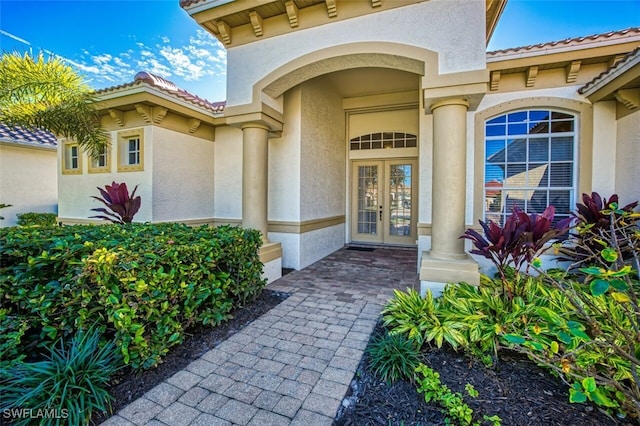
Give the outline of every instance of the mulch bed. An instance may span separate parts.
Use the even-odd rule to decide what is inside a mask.
[[[177,372],[185,368],[188,364],[197,359],[209,350],[213,348],[277,305],[288,297],[287,293],[271,291],[265,289],[254,302],[232,313],[233,318],[225,323],[213,328],[202,326],[187,330],[184,342],[180,345],[175,347],[164,357],[163,362],[153,369],[145,371],[138,376],[125,369],[113,380],[115,384],[107,390],[116,399],[112,406],[113,414],[148,391]],[[92,423],[97,424],[106,420],[109,416],[94,416]]]
[[[474,410],[474,420],[481,422],[483,415],[498,415],[502,420],[502,425],[527,426],[574,426],[627,425],[631,423],[609,417],[590,404],[571,404],[568,400],[568,387],[558,378],[552,376],[520,354],[508,352],[501,353],[500,361],[495,367],[487,368],[481,363],[453,350],[443,348],[430,350],[424,354],[424,363],[440,373],[440,380],[454,392],[461,392],[465,397],[465,402]],[[368,358],[366,353],[359,366],[349,392],[334,422],[334,426],[409,425],[445,425],[445,417],[434,403],[427,404],[412,384],[402,381],[389,385],[377,379],[368,370]],[[464,389],[466,383],[471,383],[480,394],[476,399],[468,397]],[[374,334],[384,332],[379,325]]]

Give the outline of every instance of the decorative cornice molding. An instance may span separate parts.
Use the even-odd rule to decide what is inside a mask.
[[[617,64],[620,60],[624,59],[626,55],[624,54],[620,54],[616,55],[610,59],[608,64],[610,68]]]
[[[328,16],[331,18],[333,18],[337,16],[337,9],[336,0],[325,0],[326,3]]]
[[[263,18],[255,11],[250,11],[249,15],[254,32],[255,36],[260,38],[263,34]]]
[[[581,67],[581,65],[582,61],[578,60],[575,60],[570,63],[566,68],[567,72],[566,81],[568,83],[574,83],[577,79],[578,74]]]
[[[147,123],[154,123],[159,124],[163,120],[167,113],[168,109],[160,106],[152,107],[141,104],[135,104],[136,111],[140,114]]]
[[[299,14],[299,10],[297,6],[293,1],[294,0],[287,0],[285,3],[286,10],[290,24],[290,27],[293,28],[298,27],[299,23],[298,18]]]
[[[526,87],[533,87],[535,84],[536,79],[538,72],[539,68],[536,64],[536,66],[531,66],[527,69],[526,76],[526,84],[525,82]]]
[[[216,24],[220,37],[221,37],[224,44],[230,44],[231,42],[231,29],[229,25],[222,21],[217,21]]]
[[[501,71],[497,70],[499,71],[492,71],[490,75],[490,90],[492,91],[496,91],[498,90],[501,76]]]
[[[113,118],[117,125],[121,127],[123,127],[125,123],[124,113],[123,111],[111,108],[112,109],[108,109],[108,112],[112,119]]]
[[[616,91],[615,95],[616,100],[623,104],[627,108],[631,110],[637,109],[640,105],[640,89],[621,89]]]
[[[192,118],[187,121],[189,128],[189,133],[194,133],[198,128],[201,124],[201,120],[195,119],[196,118]]]

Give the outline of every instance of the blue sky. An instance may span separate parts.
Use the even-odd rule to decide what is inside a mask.
[[[226,51],[217,40],[199,27],[179,5],[179,0],[68,0],[64,1],[0,0],[0,47],[1,51],[30,50],[34,53],[44,50],[60,56],[86,76],[89,84],[98,89],[130,82],[138,71],[145,70],[165,77],[184,89],[212,101],[225,100]],[[640,0],[509,0],[488,49],[495,50],[606,32],[640,25]]]

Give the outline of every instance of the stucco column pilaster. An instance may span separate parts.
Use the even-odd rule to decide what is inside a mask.
[[[259,123],[246,123],[242,125],[243,139],[242,212],[242,227],[251,228],[261,231],[264,244],[269,243],[268,238],[268,138],[269,128]]]
[[[469,104],[465,99],[448,99],[432,105],[433,123],[433,181],[432,198],[433,202],[432,219],[431,256],[443,260],[465,259],[464,240],[456,238],[465,232],[466,163],[466,116]]]
[[[433,172],[431,249],[422,256],[420,272],[421,288],[424,290],[448,282],[466,282],[472,284],[479,284],[479,272],[478,265],[465,251],[464,240],[459,238],[465,231],[466,190],[467,116],[469,102],[462,98],[451,98],[437,101],[430,105],[433,116]]]

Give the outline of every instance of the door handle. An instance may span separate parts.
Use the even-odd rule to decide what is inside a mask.
[[[379,206],[379,220],[382,221],[383,210],[383,206]]]

